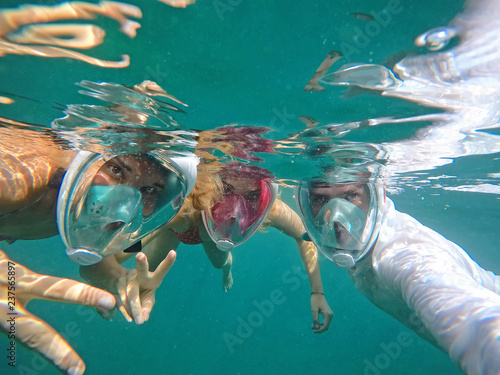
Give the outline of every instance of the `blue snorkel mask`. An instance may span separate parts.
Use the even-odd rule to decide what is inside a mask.
[[[351,268],[368,253],[377,239],[383,216],[385,201],[385,193],[379,180],[360,184],[355,182],[347,183],[321,183],[322,189],[321,203],[317,203],[316,192],[318,188],[312,183],[304,183],[296,188],[295,194],[300,215],[307,232],[303,239],[312,240],[320,252],[341,268]],[[345,196],[335,196],[335,189],[350,186],[356,186],[364,191],[366,201],[362,204],[358,201],[353,203]]]
[[[143,188],[125,184],[97,184],[97,176],[102,166],[120,156],[108,158],[104,155],[84,151],[80,151],[69,166],[61,186],[57,206],[57,219],[59,231],[63,241],[67,247],[67,253],[72,260],[82,265],[89,265],[97,263],[103,258],[125,250],[172,219],[181,207],[184,200],[193,188],[196,178],[196,167],[199,161],[192,153],[181,156],[173,156],[165,151],[156,151],[129,157],[136,158],[148,166],[147,170],[141,169],[140,174],[149,176],[153,174],[156,188]]]

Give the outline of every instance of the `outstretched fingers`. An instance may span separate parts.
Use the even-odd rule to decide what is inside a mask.
[[[118,305],[119,310],[130,323],[133,319],[138,324],[142,324],[149,319],[150,314],[155,302],[155,292],[170,269],[175,261],[176,255],[175,251],[171,251],[154,272],[149,272],[149,264],[146,256],[143,252],[136,254],[136,269],[128,271],[126,275],[120,278],[117,285],[120,298]]]
[[[161,262],[155,271],[153,276],[161,285],[161,282],[168,272],[174,263],[176,258],[176,252],[172,249],[168,254],[166,258]]]
[[[118,294],[120,298],[117,302],[117,305],[119,310],[128,322],[131,322],[132,320],[126,308],[128,304],[127,289],[127,277],[125,276],[121,276],[123,277],[120,277],[117,283]]]
[[[79,375],[84,373],[85,369],[85,364],[75,351],[71,347],[56,331],[45,322],[26,311],[21,315],[16,317],[16,331],[17,338],[30,348],[38,352],[49,360],[61,370],[66,373],[74,375]]]
[[[140,252],[135,256],[137,275],[139,280],[143,280],[147,278],[149,274],[149,265],[147,257],[143,252]]]
[[[137,271],[132,270],[127,273],[127,284],[126,291],[128,299],[128,310],[131,316],[137,324],[141,325],[144,321],[142,315],[142,310],[140,294],[139,280]]]
[[[111,293],[74,280],[36,274],[24,280],[19,280],[18,283],[23,283],[29,299],[37,298],[63,302],[80,304],[109,310],[113,308],[115,304],[115,298]]]

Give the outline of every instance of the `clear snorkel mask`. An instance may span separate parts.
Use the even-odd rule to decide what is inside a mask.
[[[202,217],[205,228],[219,250],[227,252],[246,241],[257,231],[268,215],[274,203],[278,190],[277,186],[269,177],[259,181],[260,192],[259,197],[254,198],[259,202],[257,208],[246,198],[242,195],[234,194],[225,195],[222,200],[214,205],[211,212],[203,211]]]
[[[191,153],[184,156],[173,156],[165,151],[157,150],[146,154],[134,155],[130,154],[112,157],[81,150],[73,160],[66,173],[60,189],[57,205],[57,221],[60,234],[67,248],[67,253],[73,261],[82,265],[89,265],[97,263],[103,258],[125,250],[173,218],[194,186],[198,158]],[[119,173],[126,173],[135,178],[131,184],[102,184],[97,181],[102,167],[112,162],[123,161],[126,156],[142,166],[137,175],[127,164],[120,164],[125,170]],[[141,183],[140,174],[148,181],[148,186],[133,186]]]
[[[322,253],[339,267],[344,268],[351,268],[368,253],[377,239],[384,211],[385,195],[381,182],[377,181],[364,183],[354,182],[342,184],[334,183],[322,183],[318,185],[305,183],[296,188],[296,196],[299,212],[307,232],[304,239],[312,240],[318,249]],[[356,189],[360,196],[356,199],[351,198],[349,188]]]

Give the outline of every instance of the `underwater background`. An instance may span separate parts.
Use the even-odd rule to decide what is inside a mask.
[[[415,38],[429,29],[446,25],[463,9],[464,2],[453,0],[278,1],[246,0],[200,0],[182,10],[154,0],[126,1],[142,9],[141,27],[133,40],[117,30],[116,22],[102,16],[90,21],[106,30],[105,43],[84,53],[104,60],[117,60],[122,53],[130,56],[130,66],[118,69],[98,67],[78,60],[12,55],[0,56],[0,92],[18,95],[14,104],[0,106],[0,116],[49,127],[54,119],[63,116],[62,108],[70,104],[103,105],[100,100],[80,93],[76,84],[84,80],[133,86],[147,79],[155,81],[171,94],[188,105],[184,113],[175,113],[175,119],[183,129],[206,130],[233,123],[268,127],[267,139],[280,140],[305,129],[298,116],[307,115],[325,124],[393,116],[401,119],[437,111],[408,101],[375,95],[344,96],[345,86],[328,86],[324,92],[304,92],[304,87],[328,52],[351,46],[348,62],[381,64],[390,56],[402,51],[429,52],[413,43]],[[126,322],[118,313],[113,321],[105,321],[91,308],[45,301],[31,301],[27,308],[61,333],[86,363],[86,374],[230,374],[234,375],[329,374],[461,374],[449,357],[371,304],[354,287],[346,272],[322,257],[319,262],[326,296],[334,315],[329,331],[318,335],[311,331],[310,288],[294,241],[272,228],[256,235],[233,251],[233,289],[223,293],[220,270],[213,269],[201,246],[179,246],[175,263],[156,295],[156,303],[149,321],[141,326]],[[484,268],[499,274],[498,243],[500,202],[497,194],[448,188],[483,181],[498,186],[498,153],[465,155],[439,167],[407,175],[388,192],[398,210],[409,214],[466,250]],[[0,246],[12,259],[39,273],[79,279],[78,267],[71,262],[59,237],[36,241],[20,241]],[[349,140],[360,142],[391,142],[412,137],[422,124],[406,123],[351,132]],[[58,370],[44,359],[18,345],[16,369],[7,368],[4,356],[0,356],[0,374],[59,374]],[[296,168],[293,155],[265,155],[262,165],[284,180],[299,178],[309,165],[306,158]],[[389,6],[399,9],[361,49],[354,42],[357,30],[364,30],[369,19],[359,15],[380,12]],[[292,189],[282,189],[281,198],[295,209]],[[23,2],[2,0],[2,8],[16,7]],[[397,340],[402,331],[412,337],[403,345]],[[0,335],[0,348],[7,348],[8,339]],[[278,292],[280,303],[267,303]],[[57,2],[34,1],[30,3],[49,5]]]

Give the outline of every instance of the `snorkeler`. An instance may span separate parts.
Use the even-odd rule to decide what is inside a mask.
[[[295,240],[308,275],[311,287],[311,304],[313,319],[312,329],[317,333],[322,333],[329,328],[333,314],[325,298],[321,280],[316,248],[313,243],[302,240],[301,236],[305,230],[298,215],[282,201],[276,198],[277,188],[269,171],[253,165],[234,163],[222,167],[216,172],[216,163],[208,163],[200,167],[196,184],[191,194],[187,197],[181,210],[169,223],[144,240],[143,250],[148,256],[150,268],[154,270],[181,242],[185,244],[202,244],[211,263],[223,272],[223,290],[227,291],[233,286],[232,265],[233,258],[230,250],[246,241],[259,229],[270,226],[274,227]],[[137,298],[129,296],[128,290],[137,289],[136,282],[121,271],[118,257],[109,257],[103,262],[90,267],[82,267],[81,275],[93,285],[119,285],[120,297],[126,306],[135,306],[128,302]],[[127,311],[135,319],[140,318],[140,307]],[[116,275],[123,275],[118,279],[113,279],[110,269]],[[323,317],[322,323],[319,316]]]
[[[105,257],[125,251],[140,252],[140,240],[170,220],[177,212],[194,184],[198,159],[192,154],[174,157],[164,150],[154,150],[139,154],[107,155],[84,151],[69,150],[50,134],[8,127],[0,129],[0,239],[10,243],[16,240],[40,239],[60,234],[70,258],[80,264],[95,264]],[[62,370],[80,374],[84,372],[85,364],[69,345],[48,325],[23,309],[31,298],[41,298],[85,304],[110,310],[115,304],[113,296],[106,292],[75,281],[37,274],[16,263],[16,310],[28,318],[17,322],[17,328],[20,333],[16,338],[46,357]],[[136,273],[141,283],[141,295],[144,309],[152,308],[155,291],[148,288],[159,285],[175,259],[175,252],[161,264],[154,273],[147,273],[144,253],[138,256]],[[2,285],[0,312],[2,317],[6,317],[9,310],[7,291],[7,265],[10,260],[1,253],[2,275],[0,281]],[[2,331],[7,332],[6,319],[2,319]]]
[[[410,216],[396,211],[393,202],[385,196],[385,191],[379,178],[352,175],[347,178],[345,173],[337,171],[317,181],[305,182],[297,188],[296,196],[300,214],[307,232],[303,237],[313,241],[321,252],[338,266],[347,270],[357,289],[375,305],[448,354],[454,362],[466,373],[471,375],[500,374],[500,336],[500,279],[494,274],[481,268],[463,249],[426,227]]]

